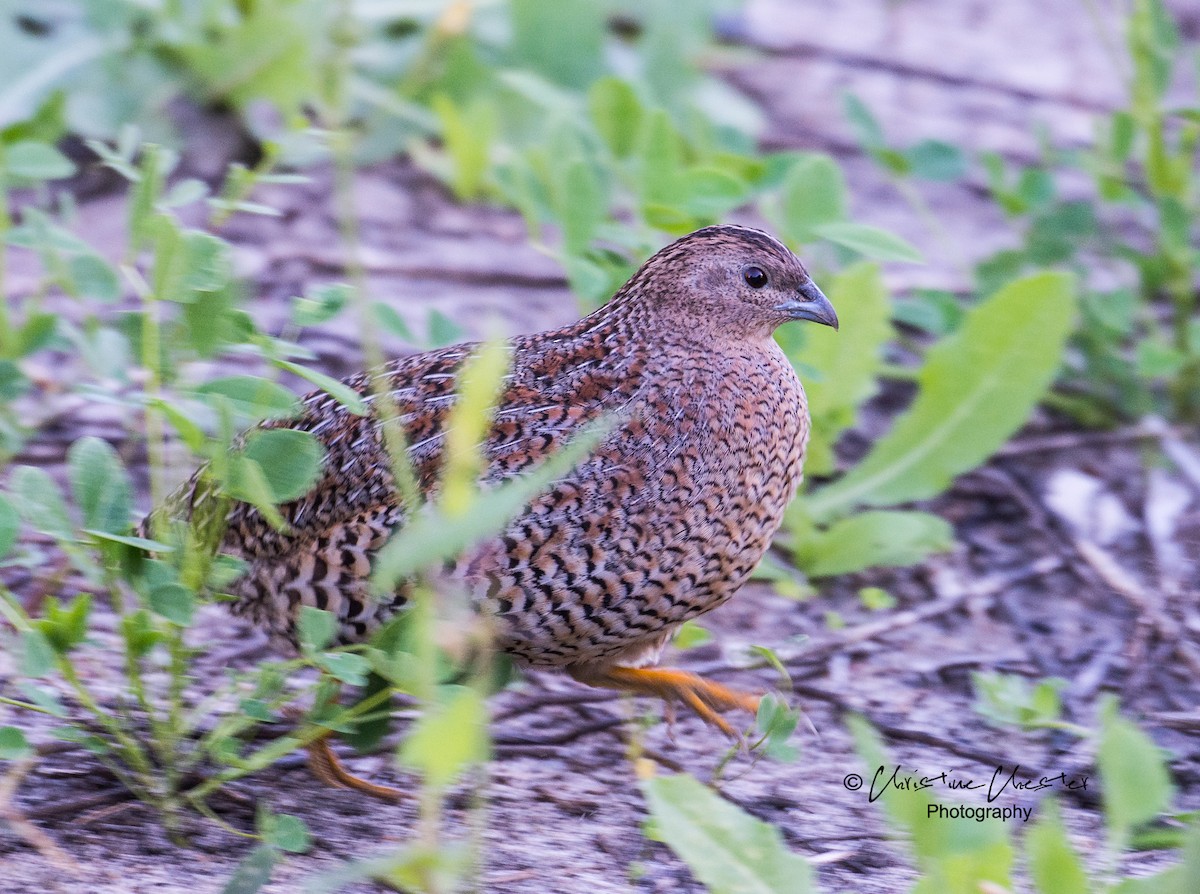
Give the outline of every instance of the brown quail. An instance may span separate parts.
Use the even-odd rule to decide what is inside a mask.
[[[775,239],[755,229],[718,225],[693,232],[655,254],[605,306],[568,327],[512,339],[512,367],[486,441],[486,485],[532,470],[592,420],[608,415],[620,420],[588,458],[529,505],[505,530],[461,559],[456,572],[476,595],[477,609],[496,618],[497,647],[530,665],[559,667],[583,683],[680,700],[727,733],[731,727],[717,712],[736,708],[755,711],[759,700],[683,672],[652,667],[679,624],[722,605],[740,588],[764,554],[799,483],[809,424],[803,388],[771,333],[788,320],[810,320],[837,327],[836,313],[796,257]],[[253,506],[236,503],[229,515],[223,550],[248,562],[247,573],[233,585],[235,612],[294,642],[298,607],[311,604],[338,617],[342,641],[360,640],[403,606],[403,592],[383,602],[368,595],[371,558],[406,516],[375,419],[354,415],[322,391],[306,398],[301,418],[265,424],[312,432],[327,448],[323,476],[308,496],[279,507],[288,527],[277,531]],[[387,369],[418,483],[427,495],[438,482],[445,422],[456,393],[456,373],[476,346],[463,344],[402,358]],[[360,374],[347,383],[369,399],[369,378]]]

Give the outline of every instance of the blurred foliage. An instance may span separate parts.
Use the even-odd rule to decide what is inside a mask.
[[[922,790],[912,774],[901,772],[896,785],[874,785],[887,818],[914,857],[921,876],[910,890],[917,894],[971,894],[983,890],[1016,890],[1015,871],[1020,864],[1037,894],[1133,894],[1137,892],[1187,892],[1200,880],[1200,828],[1193,817],[1180,816],[1153,839],[1156,844],[1182,848],[1182,863],[1150,875],[1123,878],[1118,862],[1158,818],[1169,811],[1173,792],[1163,754],[1137,726],[1117,712],[1115,699],[1102,702],[1097,731],[1082,730],[1097,751],[1099,779],[1088,782],[1103,793],[1108,840],[1090,872],[1068,833],[1059,804],[1054,797],[1044,798],[1036,805],[1037,817],[1018,841],[1001,820],[963,821],[930,820],[928,814],[937,804],[951,808],[929,790]],[[890,777],[889,769],[900,766],[888,758],[877,733],[861,718],[851,718],[849,725],[869,779]]]
[[[712,22],[730,5],[714,0],[198,0],[0,1],[0,242],[39,257],[43,277],[18,308],[0,302],[0,457],[7,463],[33,431],[38,364],[78,356],[86,369],[65,386],[143,416],[156,515],[146,538],[133,534],[133,486],[123,458],[106,442],[86,437],[70,448],[67,491],[39,468],[12,469],[0,501],[0,560],[61,578],[58,554],[84,579],[86,592],[50,598],[31,615],[13,593],[0,589],[6,649],[18,658],[17,690],[0,703],[55,718],[54,736],[85,746],[176,831],[187,808],[223,823],[207,804],[213,792],[333,730],[379,741],[397,689],[426,703],[395,758],[420,776],[418,835],[403,851],[333,870],[313,886],[328,891],[367,876],[404,889],[445,890],[467,885],[480,863],[479,842],[442,835],[444,796],[453,783],[473,780],[490,752],[484,698],[501,676],[460,614],[465,602],[422,583],[427,570],[503,526],[547,480],[581,458],[605,429],[589,431],[539,474],[480,495],[478,448],[506,361],[500,346],[486,345],[461,381],[453,447],[438,501],[422,509],[382,553],[375,576],[381,590],[414,579],[413,608],[364,645],[332,650],[333,618],[312,608],[301,614],[299,657],[197,682],[199,610],[240,574],[240,563],[216,553],[229,500],[248,500],[278,523],[277,505],[307,491],[319,472],[323,449],[310,435],[284,429],[239,434],[258,421],[295,415],[294,377],[328,393],[354,413],[380,412],[399,479],[407,461],[386,406],[309,367],[300,332],[354,310],[368,346],[384,330],[422,348],[459,340],[462,331],[435,312],[419,335],[391,305],[369,301],[358,284],[317,284],[294,298],[283,333],[265,333],[246,310],[248,288],[234,274],[233,247],[215,232],[231,214],[277,214],[256,199],[258,184],[297,182],[305,165],[331,157],[339,169],[405,152],[464,201],[501,202],[521,212],[532,243],[559,260],[584,310],[603,302],[666,239],[751,208],[802,254],[840,311],[842,332],[785,326],[777,338],[808,387],[813,424],[806,492],[789,510],[780,542],[804,577],[818,579],[880,565],[908,565],[954,545],[947,521],[907,505],[933,497],[1000,448],[1042,400],[1096,423],[1157,411],[1184,422],[1200,414],[1200,340],[1195,291],[1199,110],[1165,106],[1179,39],[1160,0],[1136,0],[1128,29],[1133,76],[1129,106],[1104,120],[1096,146],[1015,170],[996,156],[979,159],[993,198],[1022,231],[1022,245],[978,264],[971,299],[929,289],[892,299],[879,265],[921,262],[919,250],[894,234],[854,221],[845,176],[827,153],[758,151],[759,111],[709,70],[731,52],[713,43]],[[669,844],[713,890],[791,891],[811,873],[770,828],[683,777],[646,779],[653,835]],[[1170,782],[1144,734],[1109,710],[1098,742],[1113,860],[1170,804]],[[947,836],[890,804],[925,876],[916,890],[977,890],[980,884],[1008,885],[1016,847],[1001,827],[956,828]],[[974,167],[961,149],[936,140],[893,148],[865,105],[849,96],[846,111],[863,148],[922,209],[917,182],[960,180]],[[188,102],[226,111],[260,149],[254,165],[234,164],[218,184],[179,176],[176,163],[189,134],[174,131]],[[127,243],[119,259],[105,258],[77,227],[69,182],[86,152],[128,181]],[[1055,686],[998,677],[977,679],[978,709],[992,722],[1064,730]],[[1074,891],[1087,876],[1052,807],[1024,839],[1032,878],[1046,894]],[[261,839],[225,890],[257,891],[284,853],[309,847],[300,820],[261,810],[253,834]],[[902,379],[913,400],[853,469],[834,450],[888,378]],[[167,443],[180,442],[202,466],[204,502],[187,525],[171,519]],[[797,716],[776,699],[764,699],[756,729],[758,751],[788,761]],[[104,702],[93,655],[116,649],[122,656],[119,704]],[[1200,848],[1193,833],[1170,842],[1185,849],[1185,863],[1158,880],[1192,892]],[[35,751],[22,727],[0,726],[0,760],[30,759]],[[1131,284],[1114,289],[1090,275],[1096,257],[1126,265]],[[1071,168],[1090,172],[1096,196],[1064,198],[1058,181]],[[212,378],[210,362],[231,354],[268,372]],[[772,560],[761,571],[782,589],[803,590],[794,571]],[[97,596],[118,614],[114,632],[97,624]],[[884,611],[895,600],[868,586],[863,605]],[[894,364],[898,335],[917,358],[911,369]],[[22,524],[47,536],[55,550],[19,538]],[[363,691],[352,707],[337,704],[341,684]],[[691,624],[678,645],[700,645],[707,633]],[[56,313],[49,296],[68,296],[74,313]]]
[[[1108,425],[1154,413],[1192,426],[1200,421],[1200,202],[1200,70],[1184,71],[1189,52],[1181,43],[1178,26],[1161,0],[1134,0],[1126,25],[1125,64],[1131,73],[1126,106],[1097,118],[1095,143],[1083,149],[1059,150],[1043,144],[1041,160],[1017,167],[995,153],[984,153],[976,161],[992,198],[1013,226],[1020,244],[982,259],[973,270],[976,296],[983,299],[1030,271],[1051,268],[1075,272],[1080,284],[1080,314],[1051,405],[1090,425]],[[929,140],[904,150],[888,146],[880,127],[864,104],[851,95],[845,107],[861,146],[897,183],[923,215],[930,216],[916,185],[919,181],[957,180],[976,173],[961,148]],[[946,292],[915,293],[900,317],[907,323],[939,336],[959,326],[960,312]],[[1189,97],[1182,106],[1167,103],[1172,86],[1189,89]],[[1090,179],[1093,189],[1083,196],[1070,182],[1080,172]]]

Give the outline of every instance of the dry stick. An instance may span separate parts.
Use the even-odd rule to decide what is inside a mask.
[[[409,262],[397,261],[393,256],[373,252],[361,246],[359,266],[366,273],[401,276],[413,279],[435,279],[439,281],[473,285],[555,289],[566,288],[570,282],[560,274],[456,269]],[[290,248],[268,253],[269,262],[276,264],[301,260],[320,270],[335,272],[347,272],[346,256],[335,250],[315,247],[297,251]]]
[[[598,691],[566,692],[552,692],[542,696],[533,695],[519,700],[494,714],[492,718],[492,723],[499,723],[517,716],[521,716],[543,707],[560,706],[571,706],[600,703],[614,701],[622,696],[616,691]]]
[[[1100,578],[1106,584],[1121,595],[1138,611],[1140,624],[1148,626],[1165,642],[1172,645],[1176,654],[1188,665],[1193,674],[1200,676],[1200,658],[1180,635],[1179,625],[1167,615],[1140,583],[1106,551],[1092,541],[1080,538],[1072,538],[1077,553]]]
[[[878,620],[843,630],[809,646],[801,653],[783,662],[788,667],[821,660],[852,645],[857,645],[956,610],[969,600],[989,597],[1025,580],[1050,574],[1062,566],[1062,560],[1055,556],[1047,556],[1016,572],[992,575],[941,598]]]
[[[1019,456],[1034,453],[1068,450],[1145,440],[1163,440],[1169,432],[1165,427],[1144,423],[1139,425],[1114,431],[1084,432],[1070,432],[1050,435],[1019,438],[1009,442],[996,451],[995,456],[1001,458]]]
[[[31,845],[44,857],[58,868],[75,878],[80,878],[80,874],[73,860],[44,832],[36,826],[18,809],[13,800],[21,782],[35,763],[35,757],[27,757],[16,762],[0,783],[0,819],[7,823],[18,835]]]
[[[33,820],[42,820],[53,819],[65,815],[78,817],[86,811],[124,801],[132,802],[135,798],[125,787],[121,786],[98,793],[54,802],[45,806],[24,811],[25,818]]]
[[[493,742],[498,746],[553,746],[567,744],[592,733],[608,730],[623,724],[625,718],[617,716],[609,716],[550,735],[542,737],[513,735],[494,735]]]
[[[1177,712],[1157,712],[1146,715],[1148,719],[1161,726],[1189,733],[1200,733],[1200,712]]]
[[[1181,625],[1168,617],[1141,584],[1110,555],[1094,542],[1076,536],[1051,520],[1037,497],[1009,472],[999,469],[986,469],[986,477],[1002,485],[1015,500],[1039,523],[1039,527],[1060,542],[1068,552],[1067,562],[1072,571],[1085,582],[1093,586],[1106,586],[1124,597],[1138,613],[1137,627],[1126,649],[1127,656],[1135,656],[1145,649],[1149,633],[1154,632],[1180,656],[1194,673],[1200,674],[1200,658],[1181,637]],[[1146,428],[1167,439],[1165,424],[1155,428],[1154,420],[1147,420]]]

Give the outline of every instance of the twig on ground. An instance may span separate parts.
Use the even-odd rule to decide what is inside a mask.
[[[37,758],[27,757],[13,763],[9,771],[0,781],[0,819],[7,823],[17,834],[32,846],[44,857],[58,868],[75,878],[81,877],[74,861],[43,831],[36,826],[15,805],[14,798],[22,780],[33,766]]]
[[[607,730],[619,726],[625,722],[623,717],[609,716],[583,725],[571,727],[554,734],[545,736],[507,735],[497,735],[492,738],[496,746],[552,746],[568,744],[593,733]]]
[[[800,654],[784,661],[786,667],[821,660],[852,645],[856,645],[888,635],[902,629],[955,611],[970,600],[987,598],[1023,581],[1049,574],[1061,567],[1062,561],[1056,556],[1047,556],[1018,571],[993,575],[971,584],[963,584],[943,577],[942,588],[943,594],[937,599],[914,608],[901,611],[880,619],[836,632],[808,645]]]
[[[1092,431],[1066,432],[1058,434],[1018,438],[1009,442],[996,451],[995,456],[1003,458],[1043,452],[1066,450],[1075,450],[1086,447],[1128,443],[1132,441],[1153,440],[1162,440],[1170,430],[1147,423],[1143,423],[1132,427],[1111,431]]]

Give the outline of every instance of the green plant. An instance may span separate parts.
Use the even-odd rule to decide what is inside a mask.
[[[989,884],[1012,890],[1015,870],[1021,864],[1038,894],[1105,894],[1109,892],[1190,891],[1200,876],[1200,828],[1177,829],[1167,842],[1160,838],[1157,844],[1181,848],[1182,862],[1148,877],[1124,877],[1120,867],[1121,856],[1136,843],[1144,828],[1170,809],[1173,789],[1162,753],[1138,727],[1118,713],[1115,699],[1105,699],[1099,710],[1099,729],[1093,734],[1096,745],[1098,779],[1090,782],[1102,792],[1108,837],[1105,848],[1087,865],[1070,840],[1055,798],[1042,800],[1037,817],[1019,840],[997,819],[956,821],[930,817],[931,807],[942,802],[929,792],[900,784],[884,788],[879,798],[888,818],[912,854],[922,874],[913,891],[974,892]],[[869,774],[891,765],[876,732],[861,718],[853,718],[849,725]]]
[[[799,894],[816,890],[808,861],[786,849],[778,830],[715,794],[691,776],[683,774],[670,776],[649,775],[641,781],[651,818],[646,823],[646,836],[670,846],[712,894],[783,894]]]
[[[1080,284],[1080,315],[1057,387],[1047,402],[1090,424],[1106,424],[1155,412],[1187,424],[1200,420],[1200,292],[1195,273],[1200,261],[1196,246],[1200,204],[1197,153],[1200,142],[1200,105],[1168,106],[1167,95],[1178,63],[1184,59],[1177,25],[1161,0],[1136,0],[1126,22],[1126,58],[1113,63],[1131,70],[1127,106],[1096,120],[1096,142],[1088,149],[1064,151],[1043,147],[1041,161],[1015,169],[996,153],[985,153],[979,159],[991,196],[1020,234],[1021,244],[983,259],[973,268],[975,292],[985,298],[1028,271],[1052,267],[1075,271]],[[866,152],[885,170],[937,233],[942,225],[928,210],[914,181],[922,179],[958,179],[968,172],[964,152],[947,144],[927,140],[907,149],[891,148],[869,110],[854,97],[847,97],[847,113]],[[952,295],[923,291],[907,303],[901,320],[939,335],[959,325],[959,314]],[[1095,190],[1085,197],[1065,197],[1060,182],[1071,172],[1087,173]],[[1111,284],[1114,265],[1119,283]],[[1200,82],[1192,78],[1193,96]]]

